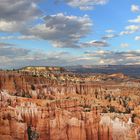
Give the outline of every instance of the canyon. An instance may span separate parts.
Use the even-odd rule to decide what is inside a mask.
[[[11,71],[1,70],[0,73],[0,140],[139,140],[140,138],[140,79],[127,76],[122,73],[106,74],[85,73],[83,74],[68,71],[63,68],[49,67],[46,68],[42,67],[26,67],[22,69]]]

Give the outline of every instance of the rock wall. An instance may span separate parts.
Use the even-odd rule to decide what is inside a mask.
[[[59,80],[57,75],[49,75],[49,77],[40,76],[36,76],[28,74],[15,73],[2,72],[0,76],[0,140],[135,140],[139,139],[139,110],[138,106],[139,102],[139,89],[135,87],[130,87],[130,89],[117,83],[112,82],[112,84],[103,83],[103,81],[99,82],[90,80],[85,82],[76,82],[70,81],[63,75],[63,80]]]

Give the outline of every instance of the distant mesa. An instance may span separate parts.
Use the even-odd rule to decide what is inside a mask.
[[[65,68],[56,66],[26,66],[28,67],[24,67],[18,70],[21,70],[19,71],[32,72],[64,72],[67,70]]]

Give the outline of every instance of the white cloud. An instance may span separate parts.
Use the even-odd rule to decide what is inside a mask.
[[[136,16],[138,17],[136,19],[132,19],[128,21],[131,23],[140,23],[140,16]]]
[[[89,64],[89,65],[94,64],[125,64],[136,63],[140,63],[140,50],[132,51],[121,52],[109,51],[102,50],[98,51],[89,51],[84,53],[86,54],[78,55],[73,55],[68,52],[60,51],[47,52],[47,53],[40,50],[41,51],[34,51],[17,47],[12,44],[0,43],[2,47],[0,47],[0,67],[3,68],[11,68],[16,67],[14,68],[30,65],[38,66],[39,65],[45,66],[46,64],[49,65],[53,66],[55,65],[59,66],[74,65],[78,65],[78,64],[82,65]]]
[[[13,1],[9,0],[0,0],[0,8],[1,10],[0,15],[0,19],[2,19],[8,21],[25,21],[35,19],[43,13],[38,9],[38,7],[36,6],[37,0],[11,0]],[[40,0],[38,0],[39,3]]]
[[[121,43],[121,45],[119,45],[123,48],[125,48],[129,47],[129,44],[127,43]]]
[[[99,63],[100,64],[105,64],[105,61],[104,60],[100,60]]]
[[[12,0],[0,0],[0,10],[1,8],[0,15],[0,31],[7,32],[19,32],[25,28],[27,24],[28,23],[38,18],[42,15],[42,13],[39,9],[36,4],[37,2],[37,0]],[[38,0],[39,1],[41,0]]]
[[[85,55],[88,57],[92,57],[97,59],[99,61],[96,61],[101,63],[99,64],[118,64],[116,65],[122,64],[120,65],[135,64],[140,63],[140,50],[137,50],[133,51],[127,51],[123,52],[119,51],[121,52],[117,51],[99,51],[89,52],[85,52]]]
[[[34,51],[26,49],[15,47],[8,46],[0,48],[0,67],[3,68],[18,68],[29,65],[36,66],[46,66],[46,64],[52,66],[59,66],[74,65],[81,64],[83,65],[93,61],[93,58],[89,58],[85,56],[79,55],[73,55],[67,52],[58,51],[48,52],[47,53],[42,51]],[[5,43],[1,44],[4,45],[4,44]]]
[[[99,40],[94,40],[92,41],[83,43],[82,45],[81,43],[81,47],[108,47],[109,45],[106,41],[102,40],[97,41]]]
[[[23,26],[24,28],[25,24],[21,23],[19,25],[19,22],[13,21],[8,21],[0,20],[0,31],[3,32],[17,32],[21,30]]]
[[[111,29],[109,29],[104,32],[109,33],[113,33],[115,31]]]
[[[99,5],[103,5],[107,3],[109,1],[107,0],[58,0],[56,1],[61,1],[66,2],[69,6],[81,8],[79,9],[84,10],[93,10],[94,8],[94,6]]]
[[[128,35],[134,33],[131,31],[124,31],[120,32],[120,35]]]
[[[35,51],[28,49],[21,48],[17,46],[14,44],[10,44],[1,42],[0,45],[0,67],[3,68],[7,68],[20,67],[28,65],[61,65],[66,64],[74,57],[69,54],[70,53],[64,52],[52,52],[45,53],[42,51]]]
[[[140,30],[140,26],[138,25],[128,25],[130,26],[126,26],[124,31],[120,32],[120,35],[128,35],[136,32]]]
[[[135,39],[136,41],[140,40],[140,36],[136,36]]]
[[[111,39],[119,36],[116,34],[108,34],[104,36],[103,35],[102,39],[107,40],[107,39]]]
[[[0,40],[10,40],[14,39],[23,40],[34,40],[37,39],[35,40],[39,39],[34,36],[29,36],[21,35],[19,36],[0,36]]]
[[[140,12],[140,7],[137,5],[133,5],[135,4],[131,5],[131,11],[134,12]]]
[[[29,50],[21,48],[16,47],[16,45],[14,44],[4,43],[0,43],[0,57],[3,56],[4,57],[8,57],[12,59],[12,58],[24,55],[28,54]]]
[[[80,47],[80,39],[84,37],[90,33],[91,32],[92,22],[90,18],[86,15],[82,17],[74,16],[68,16],[61,13],[59,13],[55,15],[46,16],[44,19],[46,23],[37,25],[29,29],[24,31],[23,34],[37,37],[37,38],[47,40],[52,43],[53,46],[59,48],[65,48],[63,47],[70,48],[76,48]]]
[[[140,26],[138,25],[128,25],[130,26],[126,26],[125,29],[130,31],[135,32],[140,30]]]

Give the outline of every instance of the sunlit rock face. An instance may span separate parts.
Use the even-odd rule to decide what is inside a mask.
[[[109,114],[104,114],[101,118],[100,123],[101,125],[111,127],[112,133],[113,131],[112,135],[112,139],[115,140],[120,140],[118,139],[123,140],[132,139],[136,139],[136,135],[134,129],[135,129],[134,127],[134,123],[133,125],[132,121],[130,117],[129,119],[126,123],[125,120],[119,118],[119,117],[129,117],[127,116],[123,115],[121,116],[120,114],[118,118],[118,116],[118,114],[113,114],[107,115]],[[109,132],[109,129],[108,130]]]
[[[0,74],[0,140],[136,140],[140,139],[140,108],[139,104],[140,100],[139,80],[137,79],[130,78],[121,74],[105,75],[97,75],[87,74],[83,75],[65,72],[59,73],[38,72],[37,74],[31,72],[17,71],[1,71]],[[128,83],[134,83],[129,86],[128,87]]]

